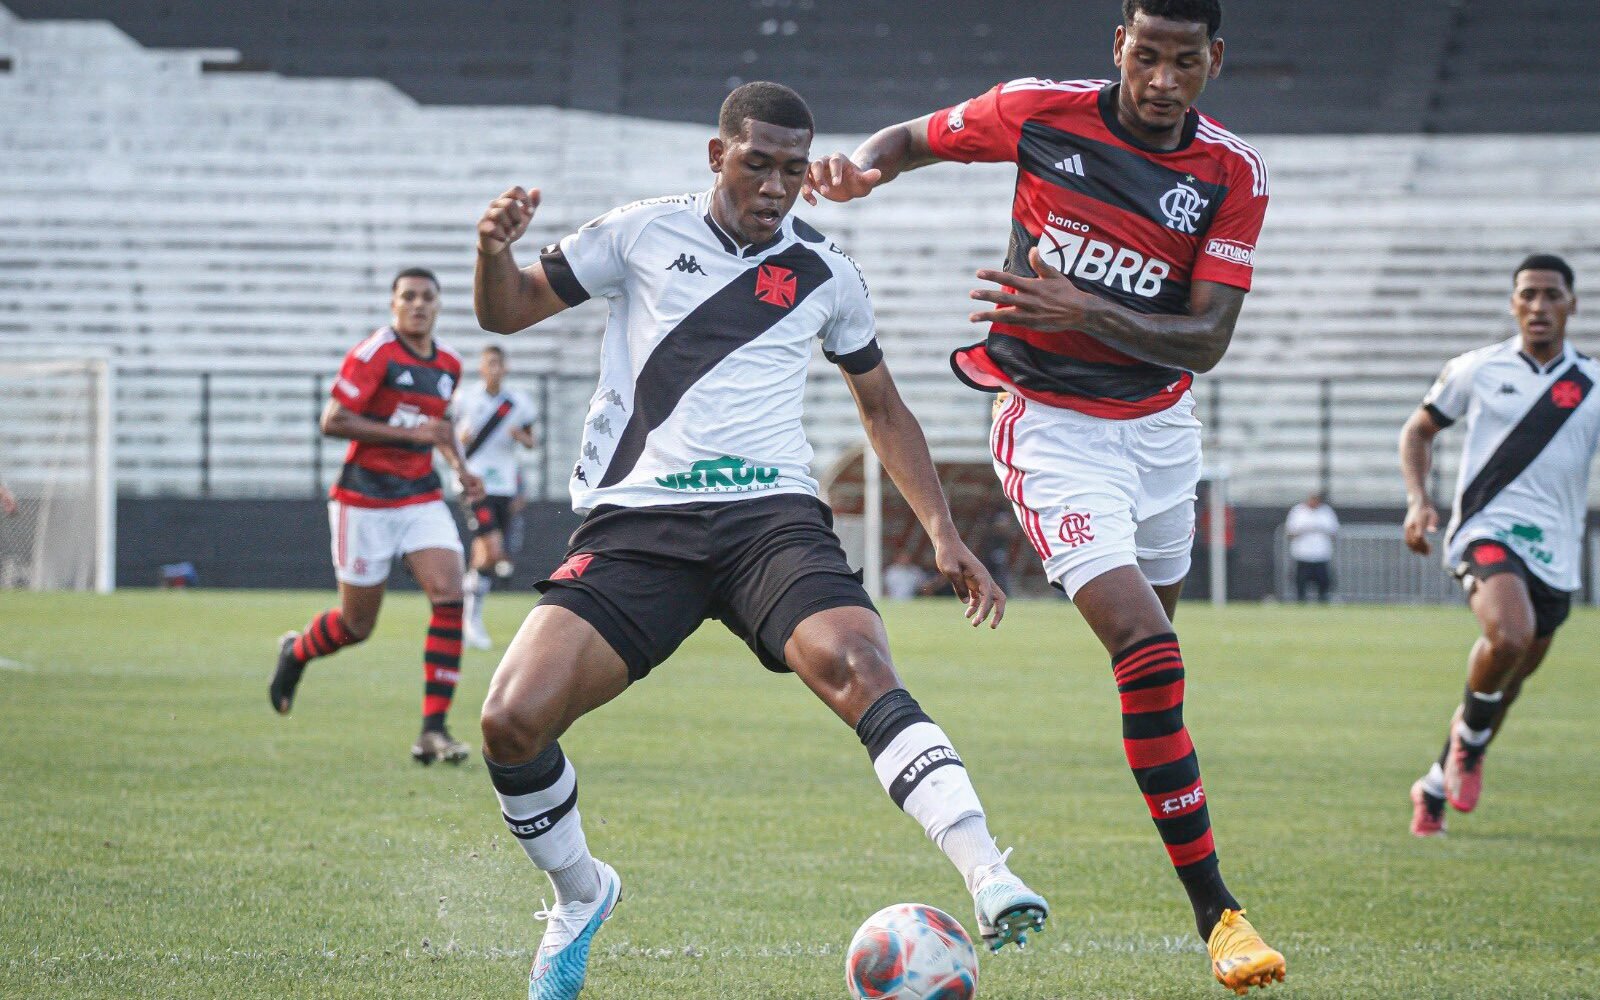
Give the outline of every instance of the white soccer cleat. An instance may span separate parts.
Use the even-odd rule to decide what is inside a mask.
[[[1049,913],[1047,901],[1030,889],[1006,867],[1005,862],[1012,850],[1008,848],[1000,860],[980,871],[974,893],[975,915],[982,940],[991,952],[999,952],[1006,944],[1015,943],[1020,949],[1026,945],[1028,931],[1041,932]]]
[[[583,988],[592,940],[599,928],[613,913],[621,894],[621,879],[613,868],[596,859],[595,866],[601,882],[601,890],[596,901],[589,903],[564,903],[536,913],[534,918],[548,921],[530,974],[528,1000],[573,1000]]]

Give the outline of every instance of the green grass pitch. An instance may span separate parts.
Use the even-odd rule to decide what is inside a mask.
[[[109,597],[0,594],[0,715],[0,997],[481,998],[523,996],[545,883],[503,828],[481,762],[422,770],[407,757],[419,709],[423,602],[413,594],[390,599],[372,641],[311,667],[292,718],[273,717],[264,696],[276,636],[327,605],[328,593],[126,592]],[[1489,758],[1485,799],[1476,815],[1452,817],[1449,838],[1421,843],[1407,836],[1407,787],[1438,745],[1474,628],[1465,610],[1189,606],[1179,616],[1189,669],[1188,718],[1201,754],[1224,870],[1260,929],[1289,957],[1290,982],[1269,992],[1282,997],[1600,997],[1599,614],[1578,610]],[[589,843],[624,876],[625,900],[597,939],[586,999],[842,997],[842,948],[862,918],[892,901],[927,901],[971,924],[971,905],[949,865],[877,787],[859,742],[792,678],[766,674],[740,644],[713,622],[662,668],[562,740],[579,770]],[[1106,659],[1066,603],[1015,603],[1000,633],[966,629],[953,602],[890,606],[886,614],[901,675],[962,752],[1015,869],[1052,901],[1052,923],[1033,948],[982,959],[980,997],[1025,999],[1227,997],[1211,979],[1186,906],[1121,756],[1115,694]],[[495,653],[469,653],[453,728],[471,741]],[[503,643],[531,602],[522,592],[492,597],[489,624]]]

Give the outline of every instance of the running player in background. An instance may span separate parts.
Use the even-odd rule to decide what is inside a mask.
[[[1125,755],[1187,894],[1218,981],[1237,991],[1283,979],[1285,960],[1256,934],[1220,874],[1197,758],[1183,719],[1184,665],[1171,619],[1191,561],[1201,434],[1189,385],[1223,358],[1252,277],[1254,251],[1268,201],[1268,175],[1260,154],[1192,106],[1222,67],[1221,6],[1217,0],[1125,0],[1112,51],[1121,79],[1060,81],[1026,78],[1005,83],[970,101],[877,132],[853,153],[816,160],[808,175],[809,191],[838,202],[865,196],[903,172],[943,161],[1017,163],[1006,271],[982,270],[977,277],[1003,286],[971,294],[998,307],[970,318],[991,324],[987,341],[955,352],[956,375],[979,390],[1009,392],[990,434],[996,472],[1052,583],[1066,592],[1110,654],[1122,706]]]
[[[708,618],[717,618],[745,640],[768,670],[795,673],[862,740],[882,787],[954,863],[973,895],[979,931],[994,949],[1022,941],[1047,918],[1047,904],[1007,869],[960,756],[895,675],[883,624],[844,554],[808,466],[813,454],[802,425],[806,374],[816,340],[850,386],[872,445],[934,544],[935,564],[965,602],[974,626],[1003,611],[1004,595],[958,536],[921,429],[901,399],[879,348],[865,281],[852,260],[823,234],[789,214],[807,170],[814,123],[806,103],[787,86],[750,82],[729,94],[708,148],[711,190],[637,202],[600,216],[519,269],[511,251],[539,205],[539,192],[513,188],[494,201],[479,223],[475,305],[484,329],[515,333],[593,297],[609,302],[600,382],[585,419],[583,444],[570,484],[575,510],[587,516],[492,679],[482,718],[486,762],[504,818],[530,858],[551,880],[557,896],[529,979],[532,1000],[568,1000],[583,987],[591,941],[621,895],[618,873],[591,856],[579,815],[575,771],[557,741],[567,728],[650,673]]]
[[[432,337],[439,310],[439,283],[430,271],[413,267],[398,273],[392,284],[392,325],[377,330],[347,354],[320,423],[324,435],[351,440],[343,469],[331,492],[329,511],[334,566],[340,589],[340,605],[315,617],[302,632],[287,632],[280,640],[277,667],[268,691],[273,710],[287,715],[308,662],[367,639],[375,625],[393,558],[401,557],[433,607],[423,653],[424,688],[422,730],[411,752],[419,763],[464,761],[471,749],[448,733],[446,718],[459,677],[462,640],[462,548],[455,521],[442,498],[442,484],[432,465],[436,448],[458,474],[469,503],[482,498],[482,483],[466,466],[456,446],[452,425],[445,415],[461,373],[460,357]]]
[[[1579,587],[1590,462],[1600,438],[1600,402],[1596,402],[1600,365],[1566,342],[1566,325],[1577,306],[1572,269],[1559,257],[1543,254],[1524,259],[1514,274],[1510,310],[1520,329],[1517,337],[1453,358],[1401,433],[1400,456],[1409,504],[1403,528],[1407,546],[1421,555],[1431,551],[1428,535],[1438,530],[1438,516],[1426,493],[1435,436],[1458,420],[1467,421],[1453,511],[1444,542],[1444,561],[1462,581],[1482,632],[1469,653],[1466,692],[1451,721],[1442,755],[1411,788],[1413,835],[1430,836],[1445,832],[1445,801],[1462,812],[1474,810],[1481,793],[1485,753],[1526,680],[1542,663]]]
[[[468,570],[464,581],[466,645],[487,650],[492,644],[482,618],[483,607],[493,579],[508,580],[514,570],[506,552],[505,535],[510,522],[512,504],[520,490],[517,447],[534,448],[536,443],[531,430],[536,411],[526,395],[505,389],[506,360],[502,348],[490,344],[481,351],[479,370],[481,381],[461,389],[454,406],[461,445],[468,468],[482,481],[484,496],[468,506],[467,515],[472,537]]]

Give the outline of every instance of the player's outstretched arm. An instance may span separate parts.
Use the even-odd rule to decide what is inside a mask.
[[[1055,268],[1047,264],[1035,247],[1028,256],[1036,278],[990,269],[978,270],[977,278],[1015,289],[976,289],[969,297],[994,304],[1000,308],[970,314],[972,323],[999,322],[1047,332],[1078,330],[1138,360],[1204,373],[1218,365],[1230,343],[1246,292],[1233,286],[1197,280],[1191,290],[1189,312],[1181,314],[1141,314],[1081,290]]]
[[[934,544],[936,565],[966,605],[966,616],[976,627],[992,617],[991,628],[998,627],[1003,617],[1006,597],[980,561],[959,538],[921,427],[904,403],[885,362],[862,374],[844,373],[872,447]]]
[[[1430,555],[1431,547],[1428,536],[1439,530],[1439,516],[1428,495],[1427,480],[1430,472],[1434,439],[1443,428],[1426,408],[1418,408],[1402,428],[1399,445],[1400,461],[1407,497],[1407,510],[1403,524],[1404,541],[1408,548],[1421,555]]]
[[[879,131],[864,142],[848,157],[841,153],[834,153],[811,162],[801,194],[812,205],[818,204],[818,196],[837,202],[845,202],[868,195],[876,187],[889,182],[903,172],[938,162],[941,158],[933,153],[927,141],[929,116],[893,125]]]
[[[539,262],[519,270],[511,251],[511,245],[523,236],[537,209],[541,197],[539,189],[525,190],[519,186],[509,189],[492,202],[478,223],[477,258],[474,280],[474,303],[477,320],[484,330],[502,334],[519,332],[567,308],[566,304],[551,287]]]

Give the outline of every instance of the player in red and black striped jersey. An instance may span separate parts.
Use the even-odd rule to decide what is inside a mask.
[[[467,470],[446,413],[461,373],[461,358],[432,337],[439,309],[439,284],[431,272],[415,267],[401,272],[392,282],[392,325],[377,330],[347,354],[320,423],[324,434],[350,440],[343,469],[330,494],[329,513],[335,569],[340,588],[340,606],[316,616],[302,632],[289,632],[280,640],[277,668],[268,692],[274,711],[287,714],[307,662],[366,639],[376,622],[393,558],[401,557],[433,606],[424,652],[423,729],[411,753],[421,763],[464,761],[470,748],[450,736],[444,722],[459,678],[462,638],[462,548],[454,519],[442,499],[442,484],[432,465],[436,448],[458,474],[469,502],[482,496],[482,482]]]
[[[1193,105],[1223,63],[1219,0],[1125,0],[1113,52],[1119,80],[1015,79],[961,104],[879,131],[853,153],[816,160],[808,173],[808,197],[844,201],[865,196],[903,172],[939,162],[1014,162],[1018,167],[1005,270],[979,270],[978,278],[1002,287],[971,293],[994,307],[970,318],[990,325],[986,340],[953,353],[956,376],[978,389],[1009,394],[997,411],[991,441],[997,475],[1052,583],[1066,591],[1111,655],[1122,704],[1125,754],[1190,899],[1218,981],[1237,990],[1282,979],[1285,960],[1257,936],[1221,879],[1197,759],[1182,717],[1184,668],[1171,620],[1190,563],[1196,486],[1201,471],[1200,430],[1189,386],[1223,357],[1248,289],[1268,197],[1268,175],[1261,155]]]

